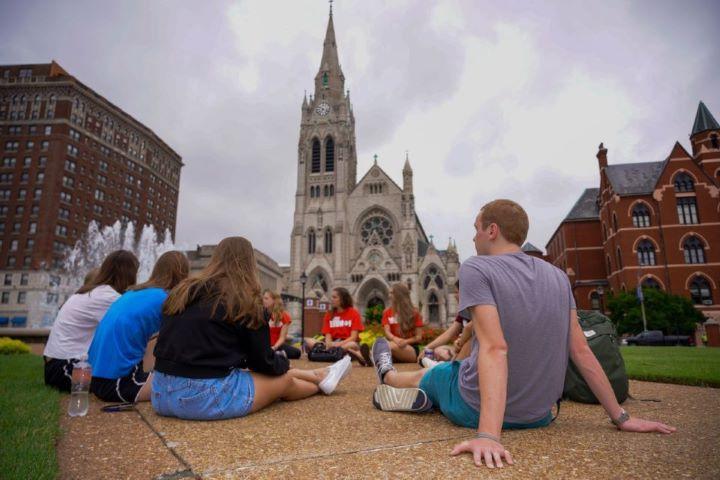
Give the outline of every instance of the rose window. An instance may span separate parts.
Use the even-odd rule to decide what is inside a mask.
[[[377,245],[381,244],[386,246],[389,245],[393,237],[393,230],[391,222],[385,218],[378,216],[373,216],[364,222],[361,228],[361,240],[367,245]]]

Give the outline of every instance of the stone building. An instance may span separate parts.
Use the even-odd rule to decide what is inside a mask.
[[[658,288],[671,293],[687,296],[708,317],[720,317],[720,231],[720,126],[706,106],[700,102],[690,136],[692,154],[677,141],[667,157],[661,161],[608,165],[607,148],[601,143],[597,156],[600,178],[600,188],[587,189],[547,244],[548,255],[552,263],[568,272],[573,283],[578,304],[582,308],[596,307],[603,291],[596,287],[607,286],[608,292],[633,291],[639,282],[645,287]]]
[[[297,183],[293,227],[291,235],[291,263],[287,274],[288,292],[299,297],[301,293],[300,277],[303,272],[309,277],[306,287],[306,294],[326,300],[332,287],[348,287],[360,311],[372,305],[388,305],[388,287],[397,282],[403,282],[411,289],[413,301],[420,309],[424,319],[434,324],[445,324],[455,316],[457,304],[456,285],[459,255],[452,241],[445,250],[439,250],[425,232],[415,209],[412,168],[406,155],[401,186],[378,164],[376,155],[374,164],[358,181],[354,113],[339,61],[331,10],[326,30],[320,67],[315,78],[314,95],[303,98],[297,161]]]

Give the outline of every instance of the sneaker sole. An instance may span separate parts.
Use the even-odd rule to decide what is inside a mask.
[[[397,388],[382,384],[378,386],[373,395],[373,403],[376,408],[383,411],[406,412],[420,412],[428,410],[429,399],[424,391],[418,388]],[[419,406],[412,407],[417,404],[418,397],[423,399]]]

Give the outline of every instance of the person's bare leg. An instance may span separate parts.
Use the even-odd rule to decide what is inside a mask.
[[[287,374],[295,378],[315,384],[319,384],[327,375],[327,371],[328,367],[321,368],[310,370],[295,369],[295,368],[288,370]]]
[[[155,360],[154,353],[154,349],[157,342],[157,335],[154,335],[149,341],[146,347],[145,353],[143,359],[143,371],[148,372],[152,372],[154,369]]]
[[[388,385],[399,388],[417,388],[422,378],[427,371],[427,368],[414,371],[406,372],[400,372],[393,370],[387,372],[384,377],[383,382]]]
[[[151,397],[152,389],[152,381],[153,375],[151,372],[143,386],[142,386],[135,399],[135,403],[142,402],[150,401]]]
[[[365,361],[360,350],[360,346],[355,342],[349,342],[345,344],[344,343],[342,348],[353,358],[362,365],[366,365]]]
[[[307,337],[303,339],[303,342],[306,348],[306,351],[309,352],[317,343],[321,343],[322,342],[311,337]]]
[[[389,343],[391,350],[393,361],[400,363],[415,363],[417,359],[414,349],[409,345],[402,347],[391,341]]]
[[[316,384],[294,377],[288,374],[276,377],[267,376],[251,372],[255,389],[255,394],[250,412],[255,412],[271,404],[280,399],[289,401],[303,399],[315,394],[320,390]]]

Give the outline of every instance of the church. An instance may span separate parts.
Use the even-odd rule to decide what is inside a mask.
[[[360,312],[375,305],[389,306],[389,289],[392,284],[402,282],[410,288],[413,302],[419,309],[426,323],[445,326],[455,318],[457,307],[457,278],[459,259],[455,244],[451,240],[445,250],[439,250],[425,232],[415,209],[412,167],[406,154],[401,186],[378,164],[376,155],[373,166],[357,181],[357,154],[354,113],[340,64],[331,8],[324,41],[320,67],[314,79],[314,94],[303,99],[297,157],[297,183],[291,243],[290,267],[286,272],[287,292],[299,297],[302,290],[300,279],[303,273],[307,276],[305,296],[327,301],[333,287],[344,287],[349,290]]]

